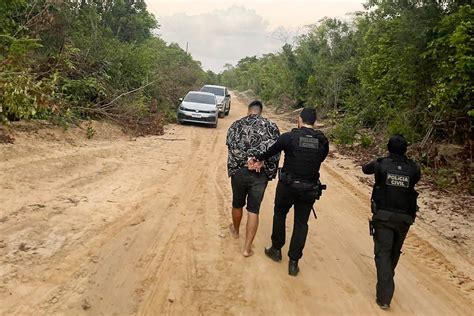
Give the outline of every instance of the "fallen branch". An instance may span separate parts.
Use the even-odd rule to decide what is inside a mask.
[[[430,137],[434,129],[434,128],[432,125],[431,127],[423,139],[421,143],[421,148],[424,148]]]
[[[125,96],[133,93],[143,89],[153,84],[159,80],[155,80],[143,86],[132,90],[127,92],[123,93],[115,98],[110,102],[102,106],[100,106],[101,109],[105,109],[109,107],[119,99]]]

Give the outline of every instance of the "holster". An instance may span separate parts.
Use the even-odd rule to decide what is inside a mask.
[[[313,187],[310,191],[309,195],[316,200],[319,200],[322,194],[322,191],[325,189],[323,185],[318,181],[318,182],[315,187],[314,185]]]

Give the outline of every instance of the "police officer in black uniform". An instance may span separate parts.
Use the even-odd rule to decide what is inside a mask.
[[[377,159],[363,166],[362,169],[365,174],[375,174],[375,182],[372,195],[372,209],[373,215],[370,227],[374,238],[374,248],[377,273],[376,302],[382,309],[389,309],[394,292],[395,285],[393,280],[396,266],[400,256],[403,243],[410,227],[414,222],[417,210],[417,193],[414,188],[421,176],[420,169],[416,163],[406,157],[407,142],[402,135],[393,135],[388,142],[389,156]]]
[[[285,158],[283,167],[280,171],[275,200],[274,215],[273,219],[272,246],[265,249],[265,254],[275,261],[282,261],[281,249],[285,243],[285,230],[286,217],[291,207],[294,206],[294,227],[289,249],[289,273],[292,277],[299,273],[298,261],[302,256],[308,232],[308,220],[315,201],[321,194],[322,185],[319,181],[319,171],[321,164],[327,156],[329,151],[329,142],[325,135],[320,131],[314,129],[316,118],[316,110],[309,108],[304,108],[298,119],[298,127],[287,133],[281,135],[275,144],[260,156],[254,157],[259,161],[264,161],[284,150]]]

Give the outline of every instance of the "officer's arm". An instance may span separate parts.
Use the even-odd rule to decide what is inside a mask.
[[[288,133],[284,133],[286,134],[281,135],[278,139],[267,151],[262,154],[256,156],[255,158],[260,161],[267,160],[271,157],[275,155],[280,153],[283,150],[290,144],[291,140],[291,135]]]
[[[374,174],[375,172],[375,170],[376,160],[375,160],[362,166],[362,170],[364,174]]]
[[[416,171],[415,175],[413,179],[413,183],[416,184],[421,178],[421,171],[419,166],[417,164],[416,166]]]
[[[326,138],[326,141],[325,141],[322,153],[322,161],[324,161],[327,157],[329,153],[329,142]]]

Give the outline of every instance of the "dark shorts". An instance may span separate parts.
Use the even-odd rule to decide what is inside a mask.
[[[233,208],[242,208],[247,204],[247,210],[252,213],[257,214],[259,213],[261,203],[263,199],[266,187],[267,187],[268,179],[264,172],[259,173],[251,171],[246,168],[242,168],[231,177],[231,181],[233,196],[233,200],[232,204]]]

